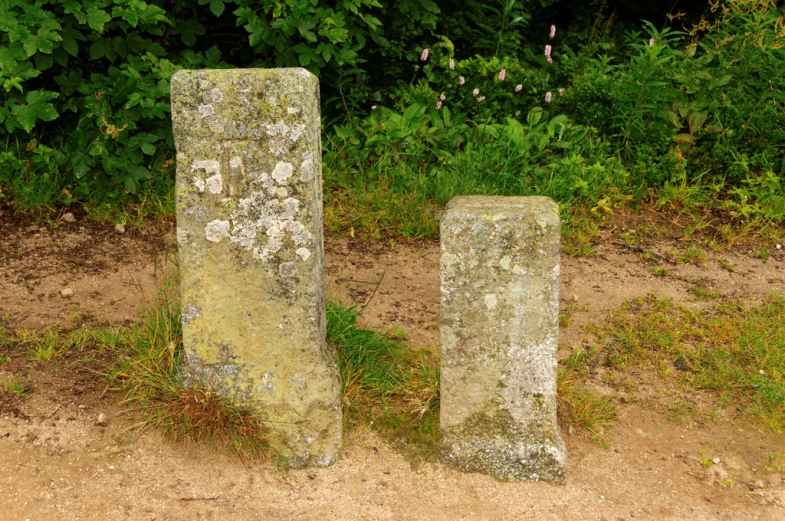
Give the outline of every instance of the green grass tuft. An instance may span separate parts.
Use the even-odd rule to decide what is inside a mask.
[[[605,448],[609,448],[609,441],[605,433],[604,428],[613,422],[616,416],[616,408],[612,398],[599,395],[588,387],[585,382],[591,369],[599,364],[599,356],[600,350],[596,345],[587,349],[580,348],[573,351],[569,357],[560,361],[557,382],[557,390],[559,414],[562,423],[583,431],[592,439]]]
[[[117,360],[109,375],[114,390],[125,392],[125,403],[143,414],[142,426],[158,426],[174,438],[201,442],[206,441],[233,448],[242,456],[257,459],[267,458],[270,452],[266,427],[251,406],[236,404],[211,389],[187,388],[183,386],[178,374],[178,365],[182,358],[182,337],[179,305],[174,288],[164,285],[156,305],[147,310],[142,325],[130,330],[126,341],[117,346]]]
[[[358,310],[354,307],[346,308],[330,300],[327,307],[327,340],[337,349],[343,384],[342,396],[346,415],[373,423],[373,427],[396,446],[417,457],[432,461],[436,457],[438,445],[439,364],[437,350],[415,350],[404,342],[387,338],[379,333],[357,327]]]

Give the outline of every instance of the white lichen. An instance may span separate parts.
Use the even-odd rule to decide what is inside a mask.
[[[296,254],[302,261],[306,261],[311,255],[311,253],[307,248],[301,247],[296,250]]]
[[[297,272],[297,268],[294,262],[283,262],[279,268],[279,272],[282,277],[289,278],[294,276]]]
[[[306,245],[311,239],[311,235],[302,223],[296,220],[300,210],[300,200],[290,197],[282,201],[278,199],[266,197],[264,192],[258,191],[253,193],[248,197],[242,198],[238,201],[236,210],[231,214],[232,230],[230,241],[252,252],[253,258],[266,262],[282,248],[285,236],[289,236],[296,246]],[[262,240],[266,235],[267,241]]]
[[[270,138],[268,147],[270,152],[277,156],[285,155],[290,145],[296,142],[304,132],[305,126],[304,124],[287,125],[284,121],[280,121],[273,125],[265,125],[266,132]]]
[[[310,152],[306,154],[304,159],[301,164],[300,169],[300,180],[303,182],[307,182],[311,180],[313,176],[314,165],[313,161],[313,157]]]
[[[188,230],[178,227],[176,233],[177,242],[180,246],[184,246],[188,242],[190,233]]]
[[[214,220],[205,225],[205,235],[207,240],[217,243],[221,241],[222,238],[229,235],[229,228],[230,224],[229,221]]]
[[[485,305],[488,310],[492,310],[496,308],[498,302],[496,294],[489,294],[484,297]]]
[[[202,179],[196,176],[194,176],[194,184],[199,191],[200,192],[204,192],[205,186],[205,181]]]
[[[304,124],[296,125],[287,125],[284,121],[280,121],[273,125],[268,125],[265,127],[267,132],[270,137],[288,137],[293,142],[297,141],[305,128]]]
[[[211,91],[210,96],[213,102],[219,103],[223,101],[224,97],[221,91],[217,88],[213,88]]]
[[[209,174],[216,174],[220,172],[220,165],[219,161],[213,160],[194,160],[191,165],[191,171],[202,170]]]
[[[188,303],[186,306],[186,310],[182,313],[181,318],[183,325],[187,326],[193,319],[201,317],[199,309],[192,303]]]
[[[212,132],[218,134],[224,132],[224,123],[222,118],[215,115],[208,118],[208,126]]]
[[[221,174],[216,174],[206,179],[206,184],[210,192],[214,194],[219,194],[222,190],[222,178]]]
[[[214,115],[214,108],[209,104],[203,104],[205,105],[201,105],[198,107],[198,111],[202,116],[203,118]]]
[[[287,162],[278,162],[275,167],[273,171],[272,176],[279,184],[285,184],[288,179],[292,176],[294,169],[292,164]]]

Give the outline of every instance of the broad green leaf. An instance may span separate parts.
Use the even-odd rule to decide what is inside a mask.
[[[102,34],[104,29],[105,24],[111,20],[111,15],[104,11],[92,5],[87,12],[87,22],[90,27],[99,34]]]
[[[4,81],[3,86],[6,92],[10,92],[14,88],[18,90],[21,94],[24,92],[20,82],[23,81],[20,77],[14,77]]]
[[[535,125],[540,121],[543,111],[541,107],[536,107],[530,111],[527,117],[527,121],[531,127]]]
[[[210,10],[216,17],[220,17],[222,13],[223,13],[225,9],[225,5],[223,0],[212,0],[210,3]]]
[[[221,57],[221,52],[217,46],[213,46],[205,52],[205,57],[209,65],[210,64],[216,64],[220,61]]]
[[[440,14],[441,12],[439,8],[436,3],[431,0],[418,0],[418,3],[427,11],[434,14]],[[485,6],[488,7],[490,6]]]
[[[62,45],[66,52],[72,56],[76,57],[78,52],[78,45],[74,38],[69,35],[65,34],[64,33],[63,38]]]
[[[122,10],[121,15],[122,19],[129,23],[132,27],[136,27],[139,21],[139,17],[137,13],[128,9],[124,9],[126,10]]]
[[[137,91],[132,93],[129,97],[128,101],[125,106],[126,109],[129,109],[137,105],[142,101],[143,97],[142,93]]]
[[[109,53],[109,47],[111,44],[107,39],[100,38],[91,44],[90,49],[90,59],[95,60],[99,59],[105,56]]]
[[[51,121],[58,117],[59,115],[54,106],[48,101],[58,97],[58,93],[36,90],[28,93],[26,97],[27,104],[18,104],[13,106],[11,110],[12,113],[21,127],[29,133],[34,126],[37,120]]]

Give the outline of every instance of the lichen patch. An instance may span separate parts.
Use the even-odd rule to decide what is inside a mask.
[[[300,180],[303,182],[307,182],[311,180],[313,176],[314,166],[313,161],[313,157],[311,153],[307,153],[304,159],[301,164],[300,169]]]
[[[209,174],[216,174],[220,172],[220,165],[219,161],[213,160],[194,160],[191,165],[191,171],[203,170]]]
[[[219,134],[224,132],[224,124],[223,120],[220,116],[215,115],[208,117],[208,126],[213,133]]]
[[[217,173],[206,180],[207,187],[211,193],[216,194],[221,193],[222,189],[222,178],[221,174]]]
[[[286,162],[278,162],[275,167],[273,171],[272,176],[279,184],[285,184],[292,175],[294,170],[293,164]]]
[[[229,235],[229,228],[230,224],[229,221],[218,220],[214,220],[205,225],[205,235],[207,240],[217,243],[221,241],[222,238]]]

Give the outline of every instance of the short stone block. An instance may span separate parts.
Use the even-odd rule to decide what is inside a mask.
[[[188,384],[215,388],[239,401],[256,405],[271,429],[273,446],[291,467],[324,466],[334,463],[340,455],[342,420],[340,397],[341,385],[336,353],[326,344],[321,170],[319,85],[317,78],[304,69],[238,69],[226,70],[178,71],[171,80],[172,119],[177,153],[176,200],[185,366],[182,373]]]
[[[441,223],[441,461],[464,471],[485,473],[504,481],[563,481],[566,453],[557,422],[557,356],[560,225],[558,207],[551,199],[543,197],[455,197],[449,204]]]

